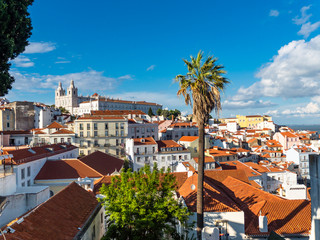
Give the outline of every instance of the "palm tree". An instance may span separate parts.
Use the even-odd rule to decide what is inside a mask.
[[[203,226],[203,190],[204,168],[204,125],[208,121],[210,113],[214,110],[218,113],[221,109],[220,93],[225,87],[225,85],[230,82],[224,77],[222,75],[226,73],[223,66],[216,64],[217,59],[210,55],[203,63],[203,52],[200,50],[196,58],[191,55],[191,61],[183,60],[187,66],[189,72],[185,75],[177,75],[175,80],[179,82],[180,88],[176,95],[180,96],[183,95],[186,105],[192,105],[193,111],[193,118],[198,124],[199,137],[198,150],[199,148],[198,173],[197,198],[197,239],[201,239],[201,234]]]

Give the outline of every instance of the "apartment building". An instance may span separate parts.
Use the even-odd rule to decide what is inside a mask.
[[[195,122],[175,122],[170,125],[165,129],[159,132],[159,136],[160,140],[171,140],[178,141],[181,137],[186,136],[198,136],[198,128]]]
[[[79,146],[80,155],[87,155],[97,150],[114,155],[119,156],[124,156],[124,150],[125,140],[128,134],[128,119],[122,116],[102,116],[89,114],[79,118],[74,121],[74,129],[76,136],[75,145]]]
[[[15,128],[15,114],[13,108],[7,107],[0,107],[0,131],[7,131],[14,130]]]

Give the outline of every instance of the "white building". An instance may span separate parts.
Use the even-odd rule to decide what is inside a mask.
[[[41,104],[35,104],[34,107],[35,114],[34,115],[34,128],[43,128],[47,126],[52,123],[55,116],[60,115],[61,115],[61,111],[58,109]]]
[[[286,151],[286,161],[289,162],[294,162],[296,166],[297,164],[299,167],[299,177],[301,178],[305,178],[310,179],[309,170],[309,157],[311,154],[315,154],[314,150],[311,148],[304,146],[300,145],[298,146],[294,146],[290,148],[290,149]]]
[[[19,188],[34,185],[34,180],[37,175],[47,160],[56,160],[64,158],[77,158],[79,154],[78,148],[72,145],[62,144],[54,144],[40,147],[27,148],[16,150],[10,150],[4,151],[4,153],[13,155],[10,159],[5,160],[7,165],[13,165],[13,171],[16,175],[16,180],[17,188]]]
[[[142,118],[138,117],[134,117],[130,119],[128,119],[128,138],[140,138],[151,137],[156,140],[158,140],[158,125],[159,124],[150,122]]]
[[[154,115],[158,109],[162,109],[162,105],[157,104],[143,101],[129,101],[117,99],[108,98],[100,96],[96,93],[91,96],[78,96],[78,90],[75,86],[72,79],[69,87],[68,87],[66,92],[63,88],[61,82],[59,82],[59,85],[55,92],[55,107],[63,107],[68,110],[72,114],[82,115],[85,113],[89,113],[93,110],[140,110],[144,112],[144,113],[148,113],[150,107]]]
[[[138,171],[142,166],[143,168],[146,164],[152,166],[153,168],[154,162],[157,162],[157,158],[156,154],[158,151],[158,146],[156,141],[151,137],[147,137],[145,138],[141,138],[127,139],[126,142],[126,152],[128,155],[130,162],[131,160],[133,171]]]
[[[186,136],[198,136],[198,128],[195,122],[175,122],[168,126],[164,129],[160,131],[159,132],[159,138],[162,140],[171,140],[178,141],[181,137]]]
[[[169,168],[174,172],[179,162],[187,161],[191,160],[191,155],[190,151],[186,150],[183,146],[172,140],[162,140],[156,141],[151,137],[146,138],[141,138],[127,139],[126,144],[126,151],[133,166],[132,166],[134,171],[138,171],[142,167],[146,165],[150,165],[151,169],[154,165],[156,162],[159,168]]]
[[[52,144],[63,143],[74,144],[75,142],[75,134],[74,132],[67,129],[67,127],[60,124],[56,122],[54,122],[48,126],[47,127],[40,130],[34,130],[32,131],[33,135],[33,140],[30,145],[38,146],[36,145],[47,144],[45,145]]]

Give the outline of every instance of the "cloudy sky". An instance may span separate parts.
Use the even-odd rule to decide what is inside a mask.
[[[177,74],[186,74],[186,67],[182,61],[202,50],[206,56],[213,55],[219,58],[218,63],[225,66],[230,83],[222,95],[223,104],[222,117],[228,117],[240,114],[270,114],[277,123],[284,124],[300,123],[305,124],[320,124],[320,3],[316,1],[287,0],[249,1],[218,1],[214,0],[202,1],[143,1],[132,1],[98,0],[89,2],[84,0],[46,1],[36,0],[30,10],[33,26],[33,33],[26,51],[13,61],[11,73],[15,76],[16,81],[7,97],[11,101],[20,100],[37,101],[49,104],[54,104],[54,91],[60,80],[66,88],[72,78],[83,95],[98,93],[107,96],[130,100],[145,100],[159,103],[168,108],[177,108],[186,113],[191,113],[191,108],[184,105],[183,99],[179,99],[175,96],[179,86],[173,80]]]

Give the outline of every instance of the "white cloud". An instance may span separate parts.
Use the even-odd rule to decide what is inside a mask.
[[[117,79],[121,80],[133,80],[134,76],[129,74],[122,76]]]
[[[260,81],[256,82],[247,88],[241,87],[233,98],[235,101],[256,99],[264,96],[267,97],[281,97],[285,98],[310,97],[320,95],[320,34],[308,42],[304,40],[294,41],[280,48],[277,55],[273,57],[272,61],[262,67],[256,75],[257,78],[260,78]]]
[[[50,42],[30,42],[30,43],[26,48],[24,52],[26,54],[40,53],[44,53],[52,51],[56,49],[55,44],[54,44]]]
[[[149,66],[146,70],[146,71],[150,71],[154,70],[154,69],[156,65],[153,65]]]
[[[297,25],[301,25],[305,23],[309,20],[312,15],[313,14],[307,14],[306,11],[310,9],[311,5],[307,6],[305,6],[301,8],[300,13],[301,11],[301,17],[297,16],[293,19],[292,19],[295,24]]]
[[[255,100],[243,101],[235,101],[225,100],[222,105],[222,109],[236,109],[255,108],[263,108],[268,107],[275,106],[278,105],[269,101],[264,101],[260,100],[254,101]]]
[[[69,63],[72,61],[63,60],[65,61],[57,61],[54,63],[58,64],[62,64]]]
[[[13,60],[12,61],[15,65],[17,67],[23,67],[25,68],[34,66],[34,62],[33,62],[28,58],[22,55],[19,56]]]
[[[301,8],[301,17],[297,16],[293,19],[292,19],[295,24],[297,25],[301,25],[301,29],[299,30],[298,35],[301,35],[305,37],[303,38],[308,38],[310,34],[316,30],[320,27],[320,21],[316,22],[312,24],[309,20],[312,15],[313,14],[307,14],[306,11],[310,9],[311,5],[307,6],[305,6]]]
[[[277,10],[270,10],[269,15],[270,16],[274,17],[278,17],[279,15],[279,11]]]
[[[70,85],[70,81],[74,80],[78,89],[80,93],[82,92],[86,92],[89,90],[93,92],[98,91],[110,90],[115,89],[122,81],[128,78],[124,76],[116,78],[107,77],[103,76],[104,72],[100,72],[93,70],[89,70],[91,71],[86,71],[77,73],[73,73],[62,75],[46,75],[32,74],[24,73],[16,71],[11,71],[11,74],[15,77],[15,81],[13,85],[13,89],[22,91],[27,92],[39,92],[37,93],[49,92],[57,88],[59,80],[63,85],[65,89]]]
[[[312,24],[309,22],[306,23],[302,25],[300,31],[299,30],[298,35],[302,35],[306,38],[310,36],[309,35],[320,27],[320,21],[319,21],[317,22],[316,22]]]

